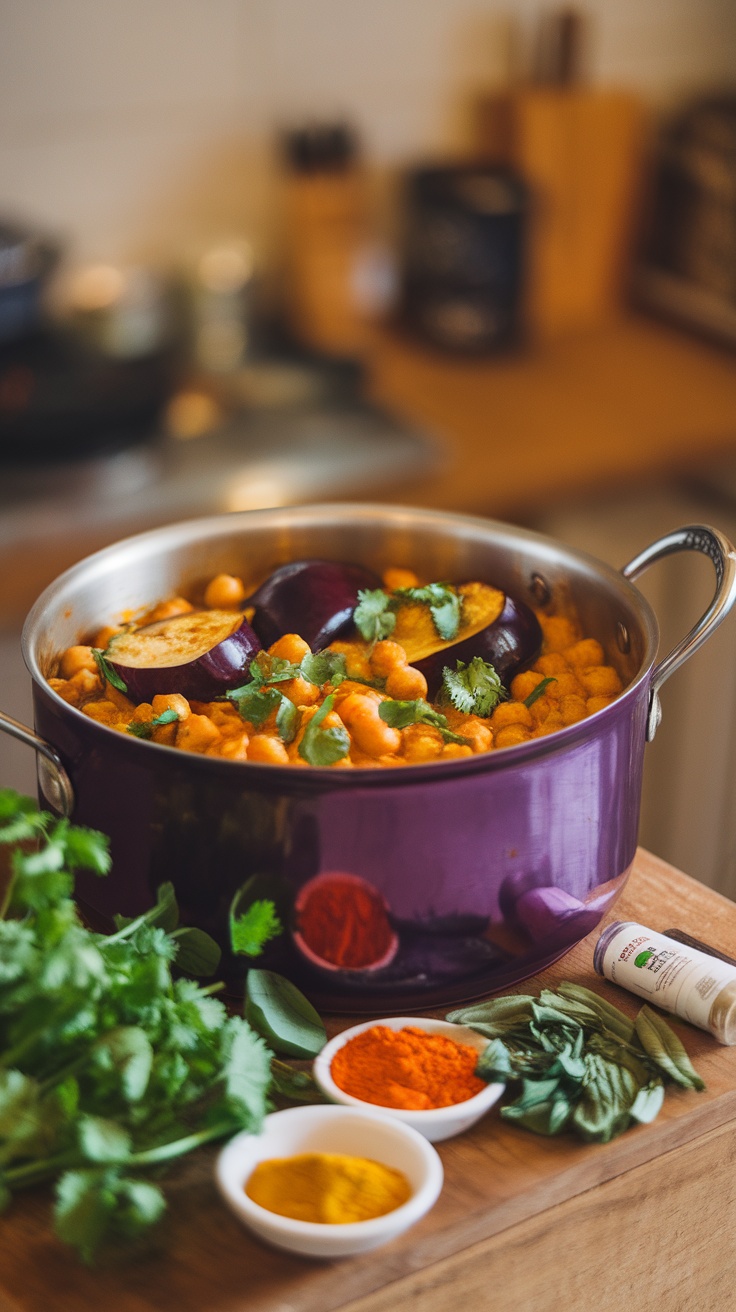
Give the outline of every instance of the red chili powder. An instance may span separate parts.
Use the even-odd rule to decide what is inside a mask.
[[[360,968],[369,966],[382,959],[388,951],[393,940],[393,932],[381,897],[362,883],[338,875],[329,879],[319,879],[307,893],[298,913],[298,927],[305,943],[318,957],[339,967]]]

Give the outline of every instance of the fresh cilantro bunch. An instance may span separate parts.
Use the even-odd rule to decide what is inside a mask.
[[[135,1237],[157,1220],[166,1205],[163,1193],[145,1174],[194,1148],[244,1129],[257,1131],[268,1105],[272,1056],[263,1038],[212,995],[223,986],[205,986],[172,975],[172,965],[213,974],[220,950],[201,930],[180,928],[172,886],[162,885],[155,908],[133,920],[118,918],[116,932],[104,937],[81,924],[72,896],[75,870],[83,868],[104,876],[110,864],[106,837],[40,811],[31,800],[9,790],[0,790],[0,843],[11,855],[0,898],[0,1207],[8,1205],[15,1190],[47,1180],[56,1180],[55,1228],[89,1262],[105,1239]]]

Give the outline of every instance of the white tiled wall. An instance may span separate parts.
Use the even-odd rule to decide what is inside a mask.
[[[0,214],[12,212],[48,225],[69,241],[80,258],[172,254],[219,236],[248,231],[267,246],[272,214],[271,143],[274,126],[309,116],[347,113],[360,130],[370,157],[380,167],[463,145],[463,107],[470,92],[498,84],[509,61],[522,66],[542,4],[535,0],[361,0],[0,0]],[[734,77],[736,66],[736,6],[732,0],[589,0],[591,68],[596,80],[626,84],[661,102],[688,89]]]

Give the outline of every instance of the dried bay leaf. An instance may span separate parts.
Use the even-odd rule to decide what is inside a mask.
[[[680,1039],[666,1022],[651,1008],[645,1004],[639,1012],[635,1023],[636,1033],[640,1040],[645,1051],[654,1063],[669,1075],[672,1080],[682,1087],[700,1090],[705,1089],[705,1084],[694,1068]]]

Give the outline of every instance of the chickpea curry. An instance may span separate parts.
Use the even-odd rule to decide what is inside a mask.
[[[199,606],[180,596],[162,602],[132,622],[103,628],[87,642],[67,648],[48,684],[65,701],[102,726],[156,743],[220,759],[278,765],[342,768],[396,767],[466,757],[529,742],[577,723],[608,705],[623,689],[598,640],[583,635],[576,619],[535,611],[485,583],[424,583],[410,570],[394,568],[377,577],[360,568],[325,562],[299,562],[277,570],[263,587],[251,595],[240,578],[222,573],[209,580]]]

